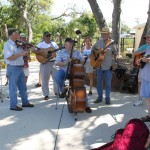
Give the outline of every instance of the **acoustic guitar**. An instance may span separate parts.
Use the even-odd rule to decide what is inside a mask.
[[[137,61],[138,61],[142,58],[145,53],[146,52],[139,54],[134,56],[133,63],[134,68],[135,67],[140,67],[137,65]]]
[[[36,58],[38,61],[39,62],[43,64],[47,62],[51,59],[53,58],[56,57],[56,53],[59,50],[63,49],[64,47],[62,47],[57,49],[54,49],[53,47],[50,47],[50,49],[47,50],[44,50],[43,54],[44,53],[44,56],[39,54],[36,54]],[[45,56],[45,57],[44,57]]]
[[[141,59],[137,60],[140,64],[139,68],[140,66],[140,68],[144,68],[144,67],[146,63],[147,62],[143,62],[142,60],[143,56]],[[148,55],[143,57],[148,58],[150,57],[150,54],[149,53]]]
[[[95,58],[94,60],[90,55],[90,61],[91,67],[92,65],[94,69],[96,69],[100,66],[101,62],[105,59],[104,58],[106,52],[105,51],[109,46],[113,44],[117,44],[119,42],[116,41],[114,41],[112,42],[105,47],[104,49],[100,48],[96,51],[94,51],[93,56],[94,54]]]

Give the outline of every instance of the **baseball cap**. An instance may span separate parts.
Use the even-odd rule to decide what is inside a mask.
[[[24,33],[20,33],[20,37],[26,37],[26,34]]]
[[[65,40],[65,42],[73,42],[75,41],[71,38],[67,37]]]
[[[43,36],[49,35],[53,35],[48,31],[45,31],[43,34]]]

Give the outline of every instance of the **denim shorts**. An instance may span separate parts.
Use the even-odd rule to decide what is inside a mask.
[[[141,97],[150,98],[150,82],[142,79],[141,86],[140,95]]]

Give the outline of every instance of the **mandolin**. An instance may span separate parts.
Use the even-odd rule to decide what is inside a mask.
[[[104,58],[106,51],[105,50],[111,45],[119,43],[116,41],[114,41],[112,42],[105,47],[104,49],[100,48],[96,51],[95,50],[93,54],[95,57],[95,59],[92,59],[92,57],[90,57],[90,61],[91,67],[92,65],[94,69],[96,69],[100,66],[101,62],[105,59]]]
[[[46,50],[45,49],[43,53],[45,54],[45,58],[43,55],[37,54],[36,53],[36,58],[38,61],[39,62],[43,64],[49,61],[49,60],[54,58],[55,56],[56,58],[56,52],[59,50],[63,49],[65,47],[63,47],[56,49],[52,48],[54,47],[50,47],[50,49]]]

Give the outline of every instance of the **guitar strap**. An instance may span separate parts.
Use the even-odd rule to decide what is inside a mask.
[[[111,43],[111,39],[108,39],[105,44],[104,49]]]
[[[55,57],[50,60],[48,61],[50,62],[54,62],[55,61]],[[51,41],[50,42],[51,46],[55,49],[55,48]]]
[[[97,52],[101,53],[101,51],[102,51],[111,43],[111,39],[108,39],[105,44],[104,43],[102,47],[104,48],[101,48],[101,50]]]

